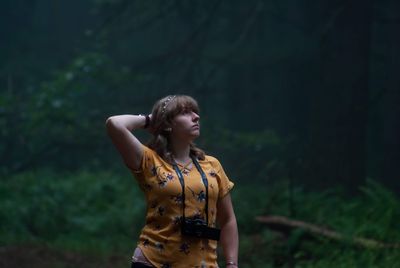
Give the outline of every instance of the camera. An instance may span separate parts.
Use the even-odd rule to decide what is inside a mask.
[[[220,237],[220,229],[209,227],[205,221],[203,219],[199,218],[185,218],[182,222],[181,231],[182,235],[192,236],[200,238],[204,238],[218,241]]]

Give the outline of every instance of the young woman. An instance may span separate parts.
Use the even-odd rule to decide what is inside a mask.
[[[112,116],[107,119],[106,124],[108,133],[127,166],[136,178],[145,195],[147,204],[146,222],[140,235],[138,243],[132,258],[132,267],[183,268],[193,267],[202,268],[218,267],[217,260],[217,240],[221,244],[225,258],[225,264],[227,268],[238,268],[238,233],[236,220],[229,192],[234,185],[227,177],[219,161],[214,157],[207,155],[200,149],[195,146],[193,142],[200,134],[200,117],[197,103],[192,97],[183,95],[170,95],[156,102],[150,115],[122,115]],[[131,132],[135,130],[147,128],[152,135],[151,141],[145,147]]]

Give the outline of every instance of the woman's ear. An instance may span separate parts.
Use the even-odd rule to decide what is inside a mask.
[[[166,128],[165,128],[159,133],[162,135],[166,137],[169,136],[172,130],[172,128],[170,127]]]

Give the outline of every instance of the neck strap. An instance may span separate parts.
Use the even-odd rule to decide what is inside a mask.
[[[194,156],[191,156],[192,160],[202,178],[202,180],[206,190],[206,202],[205,206],[206,214],[206,221],[208,226],[208,182],[207,178],[198,161]],[[182,187],[183,216],[183,220],[185,220],[185,186],[183,176],[181,172],[176,163],[175,164],[174,162],[173,167],[179,179],[180,183]]]

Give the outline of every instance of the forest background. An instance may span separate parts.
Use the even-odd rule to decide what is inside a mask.
[[[154,102],[167,94],[188,94],[197,99],[201,109],[202,134],[197,144],[208,153],[220,159],[235,186],[232,195],[240,233],[240,267],[395,267],[400,261],[399,246],[400,194],[400,122],[400,1],[390,0],[314,1],[308,0],[250,1],[192,0],[185,1],[103,0],[68,1],[52,0],[4,0],[0,5],[0,177],[0,267],[127,267],[139,232],[144,223],[145,203],[134,179],[125,167],[106,134],[104,123],[109,115],[149,113]],[[342,233],[341,239],[334,239],[299,228],[261,223],[256,216],[278,215]],[[353,237],[363,237],[382,244],[357,244]],[[138,134],[144,142],[150,137],[144,131]]]

